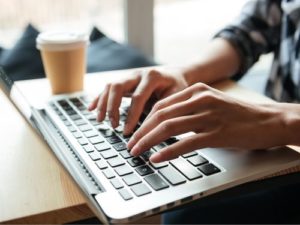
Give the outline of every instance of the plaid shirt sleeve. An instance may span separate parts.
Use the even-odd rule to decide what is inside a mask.
[[[235,21],[220,31],[215,36],[215,38],[222,38],[228,40],[237,50],[242,60],[242,64],[239,73],[232,77],[235,79],[240,79],[245,72],[256,62],[261,54],[270,52],[275,50],[280,41],[281,23],[282,10],[281,9],[281,0],[251,0],[243,8],[241,13]]]

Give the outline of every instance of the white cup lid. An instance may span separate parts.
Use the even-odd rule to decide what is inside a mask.
[[[36,40],[36,47],[41,50],[58,51],[69,50],[79,48],[84,46],[88,44],[88,36],[84,33],[73,31],[47,31],[49,32],[44,32],[38,35],[37,39]]]

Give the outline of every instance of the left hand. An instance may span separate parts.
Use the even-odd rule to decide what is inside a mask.
[[[286,144],[285,129],[282,113],[278,108],[279,103],[267,104],[252,104],[232,98],[223,93],[204,84],[198,83],[180,92],[170,96],[156,103],[148,116],[142,125],[134,134],[127,145],[131,150],[131,154],[136,156],[156,145],[162,142],[170,137],[192,131],[196,133],[173,144],[152,155],[150,159],[153,162],[159,162],[173,159],[181,155],[196,149],[208,147],[216,147],[246,149],[258,149],[278,146],[282,146]]]

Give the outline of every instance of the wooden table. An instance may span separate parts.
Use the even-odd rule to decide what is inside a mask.
[[[8,100],[2,91],[0,91],[0,141],[1,145],[0,150],[0,223],[63,223],[81,220],[87,218],[91,218],[93,214],[86,204],[84,198],[76,185],[45,143],[36,133]],[[28,97],[29,95],[33,105],[37,104],[50,96],[49,83],[44,79],[37,80],[17,82],[17,84]],[[216,85],[217,88],[232,96],[250,101],[261,102],[270,101],[262,96],[247,90],[229,81],[225,81]],[[85,89],[92,95],[98,94],[105,84],[96,81],[101,77],[106,76],[106,82],[119,79],[126,74],[132,73],[130,71],[115,71],[86,76]],[[156,217],[142,223],[158,223],[160,218]]]

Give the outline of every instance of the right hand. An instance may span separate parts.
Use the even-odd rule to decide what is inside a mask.
[[[138,71],[132,76],[122,81],[107,84],[104,90],[99,97],[95,98],[89,107],[89,110],[97,109],[98,113],[97,118],[99,122],[103,121],[107,113],[113,128],[119,127],[119,108],[123,97],[131,97],[132,99],[124,129],[124,135],[128,135],[132,133],[137,124],[145,106],[148,100],[153,97],[157,100],[159,100],[184,89],[188,86],[184,78],[183,74],[180,70],[176,70],[165,72],[161,70],[160,71],[151,69],[151,70]]]

